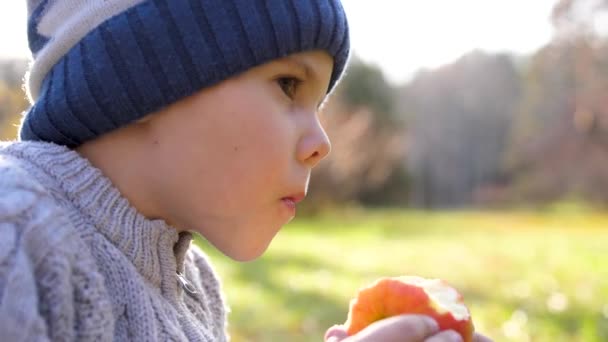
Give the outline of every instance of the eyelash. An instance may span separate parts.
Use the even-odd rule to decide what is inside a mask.
[[[276,79],[276,81],[283,92],[288,98],[293,99],[294,99],[295,96],[299,86],[301,84],[302,80],[296,77],[290,76],[283,76]],[[286,87],[293,87],[293,89],[289,89]],[[285,82],[290,82],[289,84]]]

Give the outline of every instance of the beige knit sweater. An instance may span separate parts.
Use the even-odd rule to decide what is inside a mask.
[[[101,172],[75,152],[58,145],[36,142],[18,142],[0,144],[0,341],[226,341],[226,311],[218,279],[204,254],[191,244],[192,234],[178,232],[161,220],[149,220],[138,213]]]

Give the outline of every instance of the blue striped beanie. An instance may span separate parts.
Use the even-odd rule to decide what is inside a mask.
[[[335,59],[328,93],[332,90],[344,71],[350,48],[347,20],[340,0],[72,0],[28,0],[28,35],[33,61],[26,77],[26,90],[33,105],[25,114],[20,129],[20,139],[44,141],[75,147],[98,136],[133,122],[172,103],[257,65],[301,51],[323,49]]]

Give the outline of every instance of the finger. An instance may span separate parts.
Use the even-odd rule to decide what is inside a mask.
[[[342,325],[335,325],[331,327],[330,327],[325,334],[324,340],[327,342],[337,342],[341,341],[347,337],[349,337],[348,336],[345,329]]]
[[[460,334],[453,330],[446,330],[432,336],[425,340],[425,342],[463,342],[463,340]]]
[[[473,340],[475,342],[493,342],[493,340],[485,336],[478,333],[475,333]]]
[[[375,322],[357,334],[357,341],[383,341],[416,342],[421,341],[430,336],[436,333],[439,329],[437,322],[428,316],[418,315],[401,315],[388,318]]]

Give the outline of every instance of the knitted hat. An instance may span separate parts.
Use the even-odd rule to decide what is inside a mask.
[[[105,133],[130,123],[198,91],[260,64],[297,52],[318,49],[326,50],[335,59],[328,92],[333,88],[343,73],[349,54],[348,24],[340,0],[35,0],[28,0],[28,33],[33,62],[27,77],[27,91],[33,105],[25,115],[20,130],[20,140],[41,140],[74,147]]]

